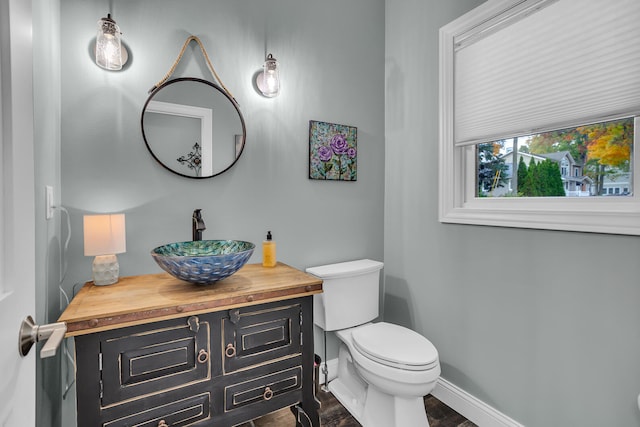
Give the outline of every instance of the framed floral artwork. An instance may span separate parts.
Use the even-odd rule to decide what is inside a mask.
[[[310,120],[309,125],[309,178],[319,180],[357,181],[357,127]]]

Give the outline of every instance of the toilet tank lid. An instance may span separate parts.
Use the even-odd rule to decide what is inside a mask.
[[[367,259],[358,260],[306,268],[306,272],[322,279],[329,279],[353,276],[369,273],[381,270],[384,264],[378,261]]]

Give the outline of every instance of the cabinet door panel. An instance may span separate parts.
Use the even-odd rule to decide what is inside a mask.
[[[184,371],[194,369],[196,364],[195,359],[195,341],[192,337],[188,337],[167,343],[155,345],[141,349],[130,350],[126,350],[121,353],[121,359],[122,365],[121,372],[123,385],[129,385],[155,378],[158,376],[165,376]]]
[[[224,373],[230,373],[242,369],[248,368],[284,357],[291,357],[300,353],[302,349],[300,330],[301,308],[299,304],[284,305],[280,304],[267,304],[258,309],[251,307],[233,310],[229,317],[223,319],[223,345]]]
[[[202,394],[185,399],[154,407],[148,410],[137,413],[110,421],[102,424],[103,427],[156,427],[160,426],[163,419],[166,425],[174,427],[191,425],[199,421],[210,419],[210,397],[209,393],[202,393]]]
[[[197,331],[193,331],[185,321],[175,321],[161,328],[140,332],[131,331],[126,335],[103,340],[101,344],[103,369],[102,374],[103,391],[102,405],[107,406],[124,400],[162,392],[162,391],[195,382],[206,380],[211,375],[210,360],[209,323],[200,321]]]

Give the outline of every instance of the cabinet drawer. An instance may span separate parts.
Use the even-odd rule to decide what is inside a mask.
[[[283,305],[279,303],[263,305],[258,311],[255,307],[231,310],[228,317],[222,319],[223,327],[223,347],[222,352],[224,372],[228,373],[254,366],[281,358],[300,354],[302,349],[301,324],[302,320],[300,304]]]
[[[102,424],[103,427],[156,427],[163,425],[160,421],[164,420],[164,425],[174,427],[191,425],[199,421],[210,419],[210,397],[209,393],[202,393],[202,394],[191,397],[185,399],[154,407],[148,410],[110,421]]]
[[[289,394],[293,397],[291,405],[300,399],[299,395],[292,392],[302,389],[302,366],[295,367],[265,375],[236,384],[225,387],[225,411],[230,411],[258,402],[282,399],[285,395]]]
[[[157,329],[136,331],[135,329],[126,335],[100,341],[102,368],[101,376],[102,386],[102,407],[126,400],[160,392],[208,379],[211,375],[210,344],[210,330],[208,321],[200,321],[193,317],[190,325],[186,320],[161,323]]]

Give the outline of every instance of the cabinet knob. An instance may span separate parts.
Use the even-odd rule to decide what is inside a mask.
[[[233,344],[231,343],[229,343],[226,348],[225,350],[225,354],[227,358],[230,358],[235,357],[236,353],[236,350]]]
[[[197,359],[198,363],[202,364],[206,363],[209,359],[209,355],[207,351],[205,349],[201,349],[198,354],[197,357]]]
[[[168,424],[164,421],[166,420],[160,420],[158,424],[158,427],[169,427]]]
[[[273,397],[274,394],[270,387],[266,387],[266,388],[263,394],[263,399],[268,401],[269,400]]]

